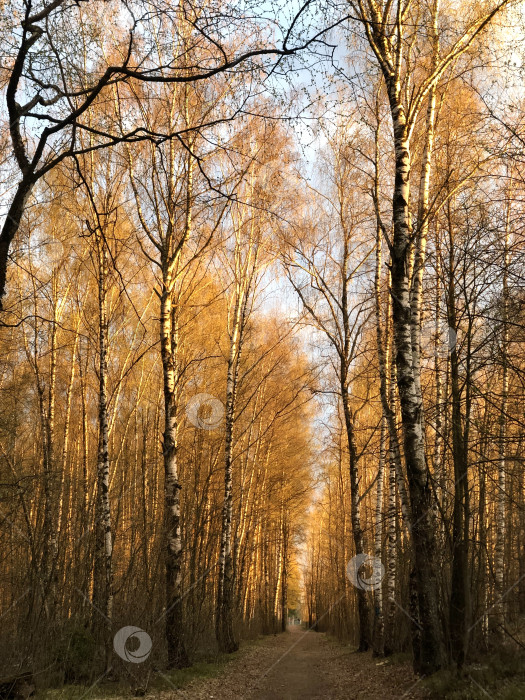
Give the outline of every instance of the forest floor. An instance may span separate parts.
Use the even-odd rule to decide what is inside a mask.
[[[388,664],[367,654],[358,654],[330,639],[324,634],[304,630],[296,627],[284,634],[267,637],[256,644],[245,647],[236,659],[228,663],[217,677],[204,680],[194,680],[181,689],[146,695],[161,700],[201,700],[205,699],[226,700],[234,699],[253,700],[312,700],[316,699],[345,700],[388,700],[396,698],[414,699],[425,697],[419,693],[420,686],[408,663],[398,664]]]
[[[166,673],[132,673],[133,682],[124,688],[101,679],[90,687],[66,686],[59,690],[49,690],[36,696],[48,700],[128,700],[133,697],[144,697],[148,700],[318,700],[419,700],[430,697],[451,700],[525,700],[525,655],[515,647],[502,647],[498,652],[466,667],[461,677],[450,671],[442,671],[427,679],[417,678],[413,673],[410,661],[398,656],[382,659],[373,657],[371,653],[362,654],[324,634],[293,627],[284,634],[265,636],[245,643],[237,653],[228,656],[222,655],[213,662],[198,662],[190,668]]]

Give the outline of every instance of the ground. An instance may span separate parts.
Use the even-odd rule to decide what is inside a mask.
[[[441,700],[525,700],[525,661],[520,640],[512,644],[501,644],[496,653],[488,654],[469,664],[460,675],[447,669],[425,680],[419,679],[413,674],[409,661],[394,657],[387,659],[374,658],[371,653],[361,654],[323,634],[294,627],[284,634],[263,637],[244,643],[238,652],[195,663],[191,668],[165,673],[148,668],[146,664],[127,664],[125,678],[111,680],[103,676],[89,687],[71,685],[39,692],[38,697],[47,700],[129,700],[133,697],[144,697],[148,700],[340,700],[420,700],[431,697]]]
[[[268,637],[256,645],[245,648],[234,661],[227,664],[218,677],[204,680],[195,680],[181,689],[148,694],[147,697],[162,700],[228,700],[232,699],[253,700],[313,700],[317,699],[342,700],[392,700],[396,698],[414,699],[423,697],[418,679],[414,676],[408,664],[388,664],[383,660],[373,658],[371,654],[358,654],[321,634],[296,627],[284,634]]]

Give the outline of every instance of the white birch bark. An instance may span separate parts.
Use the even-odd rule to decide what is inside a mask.
[[[397,374],[404,440],[404,450],[409,488],[415,567],[415,580],[422,629],[421,642],[414,656],[414,666],[418,672],[429,673],[436,671],[446,663],[439,608],[439,591],[436,572],[436,534],[434,530],[433,496],[425,456],[425,438],[423,430],[423,411],[417,362],[414,366],[413,346],[420,347],[419,329],[412,322],[410,283],[412,263],[415,259],[412,243],[410,207],[411,137],[421,106],[448,67],[471,46],[478,35],[508,2],[503,0],[468,26],[439,62],[435,70],[429,70],[412,85],[415,73],[411,68],[412,41],[405,34],[415,37],[414,27],[408,25],[415,16],[410,14],[414,2],[366,2],[362,0],[350,0],[352,8],[363,23],[364,32],[384,77],[393,125],[395,154],[395,181],[392,202],[394,232],[391,246],[392,262],[392,295]]]
[[[419,192],[417,232],[415,246],[414,267],[412,276],[411,291],[412,351],[413,370],[417,394],[422,403],[420,358],[421,352],[421,314],[423,282],[426,258],[426,251],[429,226],[429,203],[432,157],[435,132],[436,95],[437,87],[435,81],[429,88],[426,118],[426,132],[422,159]],[[431,69],[434,73],[438,66],[440,46],[438,30],[439,0],[434,0],[432,11],[432,24],[431,35],[433,46]]]
[[[233,582],[232,529],[233,479],[232,469],[233,453],[233,432],[235,416],[236,382],[238,374],[238,364],[237,359],[238,353],[241,303],[237,303],[230,347],[230,353],[228,364],[226,394],[225,429],[225,453],[224,496],[222,516],[221,545],[219,563],[219,578],[217,624],[217,634],[220,650],[229,653],[239,647],[234,637],[233,626],[232,594]]]
[[[388,349],[384,347],[382,320],[381,278],[382,266],[382,229],[379,208],[379,151],[378,142],[380,125],[378,120],[375,143],[375,166],[374,197],[377,218],[376,237],[375,301],[376,327],[376,338],[379,364],[380,388],[382,403],[382,414],[380,438],[379,460],[376,491],[375,522],[374,555],[377,559],[382,559],[382,528],[383,506],[384,475],[386,458],[386,440],[388,425],[388,414],[391,408],[388,402],[386,382],[387,378],[387,369],[385,359],[388,355]],[[374,653],[381,656],[384,652],[384,615],[382,586],[374,590],[374,618],[373,641]],[[387,313],[387,329],[389,315]]]
[[[108,401],[107,391],[108,355],[107,281],[108,269],[106,243],[103,232],[97,229],[95,235],[98,270],[99,351],[98,424],[99,433],[98,440],[97,470],[96,523],[95,575],[93,595],[94,611],[93,619],[95,626],[99,626],[101,611],[105,617],[104,639],[106,651],[106,664],[109,669],[111,649],[111,624],[113,609],[113,569],[112,565],[113,549],[113,542],[109,488],[109,470]]]
[[[387,552],[387,603],[385,646],[385,654],[392,654],[395,648],[396,634],[395,622],[396,620],[396,588],[397,566],[397,532],[396,528],[397,522],[396,483],[396,474],[395,457],[392,444],[390,442],[389,453],[388,494],[388,506],[387,517],[388,529]]]
[[[216,621],[216,635],[220,650],[228,654],[238,650],[238,645],[233,628],[234,576],[232,541],[233,491],[233,445],[238,377],[247,298],[246,279],[241,279],[242,271],[240,260],[239,240],[237,240],[235,253],[236,259],[235,267],[236,271],[234,312],[233,312],[227,373],[225,419],[224,493],[222,512],[221,543],[219,561],[219,576]]]
[[[379,461],[376,491],[375,517],[374,554],[375,558],[382,561],[383,508],[384,475],[386,460],[386,449],[387,425],[384,415],[381,422],[380,445]],[[384,651],[384,625],[383,602],[383,593],[382,584],[374,588],[374,620],[373,649],[375,655],[383,655]]]
[[[176,347],[177,337],[173,325],[173,310],[172,303],[173,285],[166,259],[163,265],[163,277],[160,308],[160,335],[163,376],[164,402],[164,418],[163,441],[165,504],[164,516],[165,520],[166,546],[166,635],[168,645],[168,664],[170,668],[181,668],[189,664],[183,638],[182,579],[182,544],[180,498],[180,487],[177,460],[177,398]]]

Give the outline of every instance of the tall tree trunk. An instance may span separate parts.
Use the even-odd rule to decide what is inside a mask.
[[[445,525],[441,512],[443,505],[445,470],[442,457],[443,435],[443,385],[439,353],[435,351],[434,356],[435,396],[434,444],[433,459],[433,472],[436,495],[436,517],[439,517],[440,526],[439,530],[441,562],[443,560],[445,545],[444,529]],[[436,306],[434,331],[437,339],[440,330],[441,286],[441,251],[439,230],[437,230],[435,246],[436,250],[435,299]],[[448,362],[448,354],[445,362]]]
[[[487,535],[486,500],[486,472],[484,466],[480,470],[479,501],[478,509],[479,531],[479,575],[478,577],[480,590],[478,607],[482,612],[482,619],[480,626],[481,646],[484,651],[488,651],[488,607],[487,603],[488,597],[488,590],[489,572],[487,552]]]
[[[348,232],[344,230],[343,253],[341,276],[342,289],[341,300],[342,323],[343,329],[343,346],[339,349],[340,369],[340,387],[349,457],[351,512],[352,531],[356,556],[364,553],[364,539],[360,514],[361,503],[359,483],[358,462],[358,456],[355,438],[354,421],[350,404],[348,385],[349,365],[352,352],[351,348],[352,336],[350,321],[348,278],[348,268],[350,256],[350,244]],[[370,649],[371,641],[370,616],[369,603],[366,590],[358,588],[357,593],[359,624],[359,640],[358,649],[361,653]]]
[[[281,586],[281,631],[285,632],[287,628],[288,610],[288,542],[289,536],[287,518],[287,511],[285,511],[285,516],[283,520],[283,560]]]
[[[392,81],[389,86],[389,96],[394,126],[396,168],[393,201],[394,234],[392,248],[392,287],[394,335],[395,340],[397,376],[403,428],[405,457],[409,486],[415,566],[415,577],[418,596],[419,618],[422,629],[420,662],[416,664],[416,671],[425,674],[433,673],[445,664],[445,652],[439,610],[439,592],[436,568],[436,539],[432,490],[426,462],[423,426],[423,410],[414,373],[412,350],[412,324],[408,270],[410,253],[411,227],[409,210],[411,157],[405,114],[399,95],[400,89],[398,81]]]
[[[502,351],[501,408],[499,418],[498,453],[498,473],[496,503],[496,536],[494,568],[496,596],[495,615],[496,631],[500,638],[504,636],[503,628],[505,624],[506,603],[503,597],[504,593],[505,545],[507,520],[506,505],[507,473],[506,445],[507,433],[507,413],[509,389],[509,362],[508,358],[509,330],[508,308],[509,304],[508,274],[509,260],[510,212],[510,200],[507,204],[504,248],[502,302],[502,324],[503,328]]]
[[[180,498],[180,488],[177,459],[177,370],[175,360],[177,338],[173,328],[172,283],[166,260],[163,269],[163,285],[161,293],[160,326],[160,335],[163,376],[165,418],[163,436],[164,479],[165,483],[164,521],[166,541],[165,560],[166,582],[166,636],[168,652],[168,667],[173,668],[183,668],[189,665],[184,639],[182,588],[182,544]]]
[[[61,483],[59,493],[59,499],[57,521],[58,530],[60,534],[62,530],[62,526],[64,503],[64,484],[69,455],[70,426],[71,422],[71,411],[77,359],[77,350],[79,342],[79,333],[81,316],[79,315],[77,321],[75,336],[73,343],[70,372],[68,384],[66,392],[64,425],[62,450],[61,459]],[[66,525],[66,533],[68,530],[68,525]]]
[[[518,610],[521,615],[525,615],[525,471],[522,471],[519,481],[519,492],[520,496],[519,503],[519,533],[517,545],[518,550],[519,572],[518,601]]]
[[[107,383],[108,361],[107,279],[107,244],[101,232],[96,231],[96,240],[98,263],[99,344],[99,368],[98,425],[99,430],[98,443],[97,470],[96,531],[95,568],[93,598],[95,612],[93,617],[96,629],[100,629],[100,613],[104,613],[105,621],[102,630],[106,653],[106,668],[109,668],[111,651],[111,631],[113,607],[113,578],[112,565],[113,543],[109,489],[109,452]]]
[[[34,371],[39,413],[42,462],[43,473],[42,478],[43,496],[42,543],[38,568],[39,572],[39,585],[42,595],[41,604],[43,613],[48,620],[53,617],[54,599],[53,593],[54,589],[54,568],[53,564],[56,539],[55,530],[55,495],[54,472],[51,457],[49,421],[49,398],[55,393],[49,394],[50,388],[48,384],[48,392],[46,401],[46,388],[40,365],[40,338],[38,322],[39,314],[38,308],[36,280],[34,274],[31,273],[32,299],[35,318],[33,329],[32,347],[30,347],[24,328],[24,345],[26,355]],[[56,350],[56,335],[55,340],[51,339],[51,348],[55,342]],[[52,321],[52,334],[55,323]]]
[[[374,200],[376,215],[376,259],[374,291],[375,289],[376,338],[378,355],[381,402],[383,414],[386,418],[389,436],[390,452],[394,461],[396,476],[405,524],[409,526],[409,505],[402,465],[397,423],[396,423],[395,378],[395,366],[391,367],[394,372],[390,372],[390,339],[391,307],[390,298],[387,302],[383,330],[383,306],[381,296],[382,239],[385,233],[379,208],[379,122],[375,137],[375,155]],[[390,375],[394,373],[394,379]],[[390,272],[388,278],[390,283]]]
[[[422,159],[419,192],[417,224],[417,231],[414,254],[414,267],[411,282],[411,293],[410,297],[412,332],[412,359],[414,380],[418,399],[422,403],[420,358],[421,354],[420,340],[422,295],[428,233],[429,229],[429,202],[432,158],[435,132],[436,93],[437,87],[434,82],[430,87],[427,106],[425,140]],[[433,45],[432,70],[435,71],[438,65],[440,48],[438,28],[439,0],[434,0],[432,13],[433,19],[431,32]]]
[[[379,463],[377,479],[376,495],[375,516],[374,555],[378,560],[382,560],[383,504],[384,476],[386,458],[386,447],[387,429],[385,416],[383,416],[381,423]],[[383,655],[384,651],[384,627],[383,598],[382,585],[374,587],[374,613],[373,646],[374,655],[379,656]]]
[[[15,194],[5,218],[0,234],[0,313],[3,309],[3,302],[6,289],[7,273],[8,262],[11,243],[18,231],[27,201],[31,193],[34,186],[34,181],[30,174],[26,174],[18,184]]]
[[[387,552],[387,603],[386,624],[385,643],[384,648],[385,654],[389,655],[393,653],[395,649],[396,633],[395,625],[396,615],[396,576],[397,554],[397,532],[396,473],[395,458],[391,442],[389,447],[388,508],[387,515],[388,529]]]
[[[87,410],[87,380],[86,382],[87,367],[85,366],[82,351],[82,347],[80,347],[78,357],[79,374],[81,405],[81,422],[82,444],[82,482],[83,500],[82,498],[83,511],[82,516],[83,526],[87,531],[89,520],[89,498],[88,475],[89,451],[88,411]]]
[[[231,334],[227,374],[225,420],[224,492],[219,563],[219,577],[216,616],[216,634],[219,650],[225,653],[231,653],[237,650],[239,646],[234,630],[234,592],[235,588],[232,537],[233,494],[233,439],[235,420],[237,386],[246,298],[242,283],[237,279],[236,301]]]
[[[383,502],[384,474],[386,458],[386,437],[387,427],[390,434],[390,450],[393,460],[394,456],[395,445],[399,454],[399,447],[397,441],[397,431],[394,424],[395,418],[388,397],[388,359],[389,355],[388,338],[388,330],[390,315],[390,303],[387,304],[386,323],[386,340],[383,332],[382,305],[381,293],[382,241],[383,230],[379,208],[379,129],[380,123],[378,119],[375,142],[375,162],[374,201],[376,209],[376,245],[375,296],[376,334],[379,369],[382,410],[379,462],[377,481],[375,537],[375,557],[381,559],[382,551],[382,524]],[[373,645],[375,655],[383,655],[385,646],[385,631],[382,587],[374,589],[374,612]],[[389,559],[389,577],[392,575],[395,582],[395,559]],[[394,509],[395,507],[395,480],[394,482]],[[390,569],[393,564],[394,572]]]
[[[449,613],[449,623],[452,659],[456,662],[457,666],[461,668],[465,660],[467,645],[469,581],[468,564],[468,541],[465,537],[465,528],[468,524],[468,519],[465,523],[465,504],[468,497],[468,471],[467,456],[464,450],[461,410],[461,395],[459,385],[459,364],[456,351],[454,348],[451,359],[452,426],[452,444],[455,484],[453,514],[452,541],[452,564],[451,593]]]
[[[458,349],[456,345],[451,349],[450,367],[452,406],[452,448],[455,482],[452,533],[452,560],[451,593],[449,613],[449,622],[451,649],[451,657],[460,669],[464,665],[468,646],[470,611],[470,580],[468,566],[469,538],[468,534],[469,522],[469,498],[467,436],[468,417],[466,409],[464,422],[461,409],[462,399],[460,385]],[[449,200],[447,207],[449,224],[449,259],[449,279],[447,299],[448,325],[456,333],[457,327],[453,234]]]
[[[341,375],[344,379],[341,383],[341,392],[349,454],[350,487],[352,532],[354,541],[355,555],[364,554],[364,538],[361,523],[360,509],[361,503],[359,491],[358,458],[353,419],[350,405],[348,389],[346,380],[347,370],[345,365],[341,370]],[[370,648],[371,641],[370,636],[370,621],[369,604],[366,590],[358,588],[357,593],[359,624],[359,638],[358,651],[363,652]]]
[[[274,603],[273,607],[274,613],[274,618],[277,620],[280,609],[281,609],[280,596],[282,580],[283,567],[284,535],[284,505],[281,497],[280,515],[279,520],[279,528],[278,530],[279,534],[277,542],[277,572],[276,583],[274,593]]]
[[[48,589],[48,598],[52,612],[57,604],[58,584],[58,529],[59,525],[58,518],[59,486],[55,448],[55,413],[56,391],[57,355],[57,320],[58,310],[57,287],[58,283],[56,273],[53,269],[51,278],[53,306],[53,318],[51,327],[49,380],[47,405],[46,438],[47,459],[49,480],[51,529],[49,533],[49,550],[47,583]]]

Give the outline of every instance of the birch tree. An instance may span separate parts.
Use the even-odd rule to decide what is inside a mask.
[[[365,269],[371,252],[363,242],[359,232],[359,203],[348,191],[350,168],[349,153],[341,143],[335,143],[332,152],[334,157],[333,190],[329,204],[331,210],[328,215],[335,219],[336,234],[326,233],[320,240],[292,243],[289,251],[284,252],[284,262],[290,280],[302,303],[308,323],[312,323],[328,340],[336,356],[334,369],[344,418],[349,464],[352,532],[356,556],[367,552],[361,521],[361,507],[359,457],[355,433],[355,423],[350,397],[350,370],[358,352],[358,345],[363,324],[369,313],[365,303],[358,296],[354,281]],[[371,627],[370,608],[366,591],[361,588],[357,590],[359,614],[359,651],[365,651],[371,646]]]
[[[115,85],[142,86],[157,83],[188,85],[212,80],[217,76],[250,70],[261,63],[266,68],[313,45],[322,45],[327,27],[311,30],[311,2],[302,3],[285,24],[279,6],[273,8],[273,33],[263,30],[269,18],[254,3],[252,12],[221,5],[174,3],[155,4],[146,8],[140,2],[134,7],[100,2],[83,5],[65,0],[55,0],[49,4],[36,0],[11,0],[6,16],[10,18],[0,38],[10,59],[4,64],[2,80],[8,120],[4,127],[7,131],[13,170],[14,190],[0,234],[0,304],[5,292],[9,251],[36,183],[64,160],[119,143],[146,140],[159,143],[172,138],[179,138],[184,131],[155,131],[141,119],[126,123],[124,129],[108,123],[91,124],[88,115],[91,108],[110,99]],[[157,36],[173,37],[177,32],[188,39],[185,50],[170,56],[159,55]],[[231,120],[250,96],[243,91],[225,121]],[[91,136],[92,142],[86,146],[86,136]]]
[[[178,339],[177,322],[177,309],[173,307],[177,279],[181,263],[181,257],[192,231],[192,218],[194,199],[193,186],[194,160],[177,149],[172,141],[163,154],[153,146],[146,151],[150,173],[137,173],[136,156],[129,148],[127,154],[130,180],[135,198],[137,217],[143,232],[153,247],[153,254],[147,254],[159,269],[160,275],[158,295],[160,304],[159,329],[163,377],[164,411],[164,426],[162,434],[162,450],[164,462],[164,525],[165,529],[166,631],[169,667],[180,668],[189,665],[185,644],[182,599],[182,537],[180,519],[180,493],[179,470],[177,462],[178,430],[177,418],[179,381],[177,353]],[[182,96],[175,90],[166,96],[165,101],[170,126],[177,122]],[[186,90],[182,103],[187,109],[184,117],[188,118],[188,94]],[[167,157],[168,168],[165,173],[162,163],[163,157]]]
[[[105,649],[105,665],[107,671],[111,664],[113,607],[114,593],[113,552],[114,533],[112,523],[110,492],[110,451],[109,439],[111,428],[108,382],[108,364],[110,357],[109,344],[111,286],[110,267],[117,265],[119,250],[117,241],[119,231],[124,172],[123,168],[114,169],[114,164],[107,158],[97,158],[93,153],[83,161],[76,159],[77,175],[85,193],[85,208],[89,214],[85,224],[92,239],[92,258],[97,286],[98,324],[98,435],[96,477],[95,544],[93,587],[93,627],[97,633],[100,629]]]
[[[271,231],[269,218],[274,200],[270,193],[278,177],[275,168],[275,145],[270,141],[272,136],[279,136],[278,128],[260,129],[253,120],[248,120],[244,134],[246,141],[242,153],[248,164],[243,167],[243,181],[239,183],[238,194],[240,202],[231,206],[229,214],[232,228],[231,241],[225,245],[232,250],[225,258],[227,287],[231,289],[228,295],[228,337],[224,449],[224,498],[222,508],[222,517],[216,616],[215,621],[217,642],[221,651],[231,653],[239,647],[234,630],[235,573],[234,566],[233,526],[233,495],[234,431],[236,426],[237,398],[239,387],[239,370],[247,326],[255,301],[255,296],[264,268],[268,263],[268,246],[263,246],[263,235],[269,236]]]
[[[412,1],[395,3],[388,0],[380,3],[359,0],[350,4],[357,18],[361,21],[366,38],[384,78],[391,115],[395,154],[395,184],[392,196],[393,233],[390,245],[392,259],[391,274],[391,287],[397,375],[404,437],[404,450],[409,487],[419,613],[419,620],[422,627],[421,653],[415,655],[417,670],[423,673],[435,671],[446,664],[444,640],[439,615],[439,594],[435,564],[436,546],[432,489],[426,460],[419,370],[417,365],[420,329],[415,325],[413,313],[420,305],[417,282],[410,293],[414,254],[417,261],[417,275],[422,274],[424,262],[424,240],[420,237],[416,248],[412,222],[410,186],[412,161],[411,144],[416,122],[425,101],[429,99],[428,114],[432,114],[432,92],[445,73],[472,44],[509,1],[495,3],[486,14],[471,13],[461,30],[447,46],[442,46],[440,55],[435,28],[439,23],[438,5],[434,3],[433,12],[420,14],[417,4]],[[415,46],[412,40],[414,24],[422,29],[433,26],[434,38],[429,54],[434,57],[434,66],[419,75],[412,74],[411,62]],[[423,188],[427,177],[425,165],[423,172]],[[422,196],[422,212],[426,208]]]

